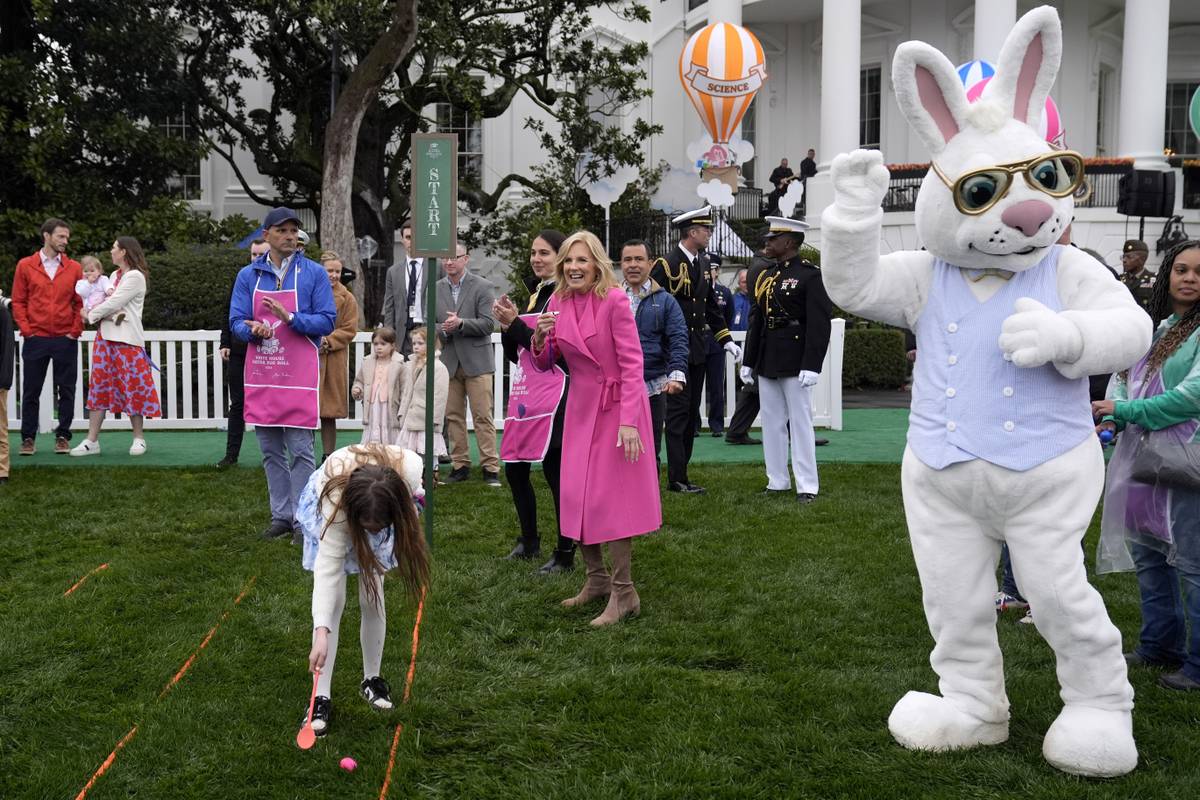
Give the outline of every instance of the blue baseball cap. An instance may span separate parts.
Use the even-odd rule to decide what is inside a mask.
[[[293,221],[300,227],[301,221],[296,212],[286,207],[278,207],[271,210],[266,216],[263,221],[263,228],[268,229],[282,224],[288,221]]]

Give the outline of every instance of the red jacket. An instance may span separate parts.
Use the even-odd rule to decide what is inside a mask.
[[[81,265],[64,254],[52,282],[42,264],[40,254],[36,252],[18,262],[13,280],[12,311],[15,321],[23,337],[35,336],[54,337],[67,336],[78,338],[83,331],[82,299],[75,291],[76,282],[83,278]]]

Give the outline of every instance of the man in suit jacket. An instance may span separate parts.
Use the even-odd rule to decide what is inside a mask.
[[[412,352],[410,336],[411,329],[425,325],[425,315],[426,259],[412,257],[412,222],[405,222],[401,232],[406,258],[392,265],[386,273],[382,324],[395,330],[400,352],[406,356]],[[445,270],[439,265],[437,279],[445,277]]]
[[[665,441],[668,465],[668,487],[671,491],[695,494],[704,493],[703,488],[690,482],[687,471],[694,445],[694,435],[700,424],[700,401],[706,373],[706,332],[711,331],[716,340],[736,361],[741,359],[741,350],[732,340],[709,280],[707,256],[704,251],[708,244],[713,224],[711,206],[678,215],[672,222],[681,232],[680,244],[657,262],[651,272],[652,279],[674,296],[683,311],[689,330],[689,369],[684,391],[667,397]]]
[[[499,486],[499,461],[492,410],[493,396],[494,355],[491,338],[495,325],[492,309],[497,289],[488,281],[467,271],[469,255],[465,245],[456,244],[457,257],[446,261],[446,277],[439,280],[437,286],[437,314],[438,332],[443,344],[441,356],[450,377],[446,409],[446,429],[452,465],[447,482],[461,482],[469,477],[470,459],[466,423],[466,408],[469,401],[484,480],[490,486]]]

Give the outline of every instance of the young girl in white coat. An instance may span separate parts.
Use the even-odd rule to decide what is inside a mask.
[[[400,402],[399,415],[402,432],[399,444],[424,456],[425,450],[425,422],[428,399],[426,389],[426,376],[427,336],[425,328],[416,328],[411,333],[413,352],[405,364],[404,389]],[[448,455],[448,451],[442,433],[447,401],[449,377],[448,370],[437,355],[441,348],[440,340],[435,337],[433,419],[434,423],[433,452],[434,456]]]
[[[395,349],[396,337],[394,330],[388,327],[377,328],[372,337],[372,353],[360,363],[350,392],[354,399],[363,401],[363,415],[364,431],[361,444],[373,443],[399,445],[402,430],[397,417],[405,380],[405,360]]]
[[[373,444],[352,446],[336,450],[310,478],[300,497],[297,516],[304,534],[303,566],[315,574],[312,603],[313,637],[309,659],[310,671],[319,672],[311,724],[318,737],[328,733],[332,709],[330,697],[340,622],[345,604],[346,574],[359,574],[360,640],[363,653],[363,678],[359,691],[373,710],[392,709],[389,685],[380,672],[386,625],[384,605],[383,574],[395,570],[409,595],[417,599],[428,581],[429,559],[416,507],[423,494],[421,483],[422,461],[415,453],[397,447]]]

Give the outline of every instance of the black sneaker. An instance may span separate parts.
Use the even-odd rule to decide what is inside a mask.
[[[273,520],[267,529],[262,532],[261,538],[268,540],[281,538],[292,533],[292,525],[278,520]]]
[[[219,469],[225,469],[237,465],[238,461],[238,457],[227,455],[217,462],[216,467]]]
[[[483,477],[485,485],[492,487],[500,487],[501,483],[499,479],[498,473],[486,470],[483,470]]]
[[[444,483],[456,483],[465,481],[469,479],[469,466],[463,466],[452,470],[446,478]]]
[[[564,551],[556,549],[553,554],[551,559],[537,570],[537,574],[542,575],[549,575],[562,573],[574,570],[574,550],[570,550]]]
[[[317,695],[313,703],[312,720],[312,727],[314,732],[317,737],[322,737],[328,732],[331,715],[331,702],[329,697]],[[301,723],[302,728],[307,719],[307,707],[305,707],[305,714],[302,718]]]
[[[363,680],[359,690],[373,710],[389,710],[394,707],[390,697],[390,686],[381,676],[376,676]]]

